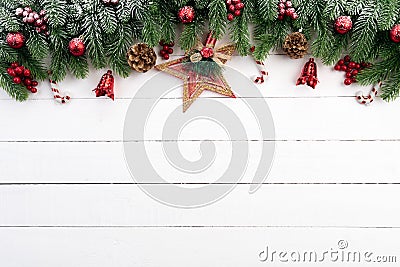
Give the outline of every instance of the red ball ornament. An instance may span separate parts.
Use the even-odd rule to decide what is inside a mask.
[[[13,33],[8,33],[6,39],[7,43],[11,48],[18,49],[24,46],[25,38],[22,33],[18,32],[11,32]]]
[[[184,24],[193,22],[193,21],[195,17],[195,12],[193,7],[191,6],[183,6],[185,7],[180,8],[178,12],[178,19]]]
[[[73,38],[69,43],[69,52],[74,56],[78,57],[84,55],[86,48],[86,47],[82,39],[80,38]]]
[[[398,24],[393,26],[390,32],[390,38],[393,42],[398,43],[400,42],[400,24]]]
[[[348,16],[341,16],[335,20],[335,25],[334,23],[335,29],[335,31],[340,34],[344,34],[351,30],[352,28],[352,22],[350,17]]]

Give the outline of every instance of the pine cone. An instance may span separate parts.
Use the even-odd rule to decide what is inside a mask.
[[[132,69],[142,73],[146,72],[152,68],[153,68],[156,62],[156,54],[153,48],[150,47],[146,44],[142,43],[138,43],[130,47],[127,53],[127,57],[128,63]]]
[[[301,33],[299,32],[296,32],[289,34],[286,38],[283,45],[283,49],[286,54],[289,55],[290,58],[295,59],[302,58],[303,56],[307,54],[308,44],[306,37]]]

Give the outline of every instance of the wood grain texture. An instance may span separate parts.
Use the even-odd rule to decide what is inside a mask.
[[[400,156],[400,143],[395,141],[281,141],[276,143],[276,150],[274,164],[265,183],[400,183],[399,177],[400,167],[397,163]],[[0,183],[6,184],[21,183],[130,183],[134,182],[128,170],[124,159],[122,142],[2,142],[0,146],[0,170]],[[198,157],[199,141],[181,141],[181,150],[183,155]],[[161,149],[162,143],[154,141],[146,143],[153,157]],[[230,146],[228,141],[215,141],[216,148],[221,149],[221,154],[227,154]],[[251,156],[248,169],[253,171],[260,158],[255,156]],[[256,154],[260,152],[259,142],[249,142],[252,153]],[[246,183],[251,182],[253,173],[247,172],[241,182]],[[218,170],[214,169],[207,175],[211,177],[218,175]],[[171,168],[164,168],[163,174],[172,175]],[[199,178],[190,181],[191,183],[204,182],[204,178]]]
[[[168,267],[183,266],[201,267],[206,266],[285,266],[292,265],[306,267],[311,265],[332,266],[398,266],[398,263],[351,262],[332,261],[327,258],[323,263],[307,262],[280,262],[277,258],[263,262],[259,261],[259,253],[265,250],[267,246],[273,251],[301,252],[314,251],[320,256],[325,251],[338,251],[338,240],[345,240],[350,247],[345,251],[366,252],[371,252],[371,261],[376,260],[378,256],[386,256],[395,255],[399,261],[398,248],[400,244],[398,238],[400,229],[366,229],[332,228],[294,228],[280,227],[258,228],[222,228],[218,227],[204,228],[91,228],[84,228],[12,228],[0,229],[0,265],[10,267],[31,266],[57,266],[61,267],[80,266],[94,267],[101,266],[164,266]],[[381,248],[385,244],[385,249]]]
[[[285,55],[273,54],[265,61],[269,74],[265,83],[255,88],[260,95],[251,90],[246,91],[235,99],[227,99],[206,91],[194,104],[199,105],[211,98],[227,106],[236,114],[247,131],[248,138],[232,142],[248,142],[251,153],[247,173],[230,194],[212,205],[196,209],[180,209],[166,206],[147,196],[133,180],[126,166],[123,151],[123,126],[129,104],[142,85],[154,75],[164,75],[152,70],[145,75],[134,73],[127,79],[116,78],[116,101],[96,97],[92,92],[105,70],[91,70],[89,78],[78,81],[69,76],[59,84],[62,91],[70,91],[73,98],[70,104],[61,107],[54,102],[48,84],[42,81],[39,92],[24,103],[15,103],[0,89],[0,266],[40,266],[44,267],[83,266],[252,266],[269,265],[259,261],[258,254],[266,245],[289,250],[324,250],[337,247],[338,240],[348,240],[350,250],[371,250],[378,255],[396,255],[399,262],[400,219],[398,213],[400,178],[400,125],[394,121],[400,110],[399,101],[388,104],[379,99],[369,107],[358,105],[353,97],[358,89],[368,93],[370,88],[354,85],[347,87],[343,85],[344,75],[318,62],[320,82],[315,90],[308,87],[294,85],[303,65],[308,59],[290,60]],[[231,143],[225,134],[207,123],[199,122],[187,126],[178,139],[164,141],[178,143],[182,154],[189,159],[198,159],[200,140],[212,140],[221,154],[229,156]],[[161,162],[163,156],[159,152],[163,140],[159,129],[167,115],[166,111],[183,103],[179,88],[161,99],[146,132],[145,140],[128,140],[144,144],[154,160]],[[276,134],[271,140],[261,140],[257,129],[243,106],[243,101],[254,101],[265,99],[273,116]],[[249,195],[249,187],[259,160],[260,142],[277,144],[274,162],[268,178],[256,193]],[[168,176],[167,182],[182,186],[201,187],[212,181],[226,165],[222,159],[203,177],[189,178],[178,176],[164,164],[159,171]],[[242,58],[235,55],[227,65],[250,77],[258,73],[250,57]],[[152,98],[143,98],[138,101],[153,102]],[[286,264],[268,263],[273,266],[288,266]],[[366,266],[362,261],[351,266]],[[296,266],[309,266],[309,263],[297,263]],[[231,183],[217,185],[231,188]],[[152,184],[161,188],[167,184]],[[398,266],[387,262],[384,266]],[[177,50],[174,59],[182,52]],[[166,80],[173,79],[165,75]]]
[[[165,226],[305,226],[388,227],[400,227],[400,219],[393,206],[400,201],[399,185],[288,185],[264,185],[255,194],[249,194],[249,185],[237,185],[227,196],[211,205],[195,209],[185,209],[169,207],[156,201],[141,191],[137,185],[12,185],[0,187],[0,226]],[[231,185],[216,185],[222,187],[231,187]],[[155,187],[162,187],[166,185],[151,185]]]

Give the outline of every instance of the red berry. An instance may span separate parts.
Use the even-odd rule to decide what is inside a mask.
[[[16,75],[16,74],[13,68],[9,68],[8,67],[7,72],[10,76],[15,77]]]
[[[338,65],[342,66],[343,64],[344,66],[344,60],[342,59],[338,61]]]
[[[32,81],[31,84],[33,86],[38,86],[38,82],[36,81]]]
[[[351,85],[352,83],[352,79],[348,78],[347,77],[344,81],[344,84],[347,85]]]
[[[233,14],[229,13],[227,16],[227,19],[230,21],[232,21],[234,18]]]
[[[164,45],[163,48],[163,50],[167,51],[169,47],[168,45]]]
[[[168,54],[172,54],[173,53],[173,49],[171,48],[168,49]]]
[[[21,78],[19,77],[14,77],[13,80],[14,83],[19,84],[21,83]]]
[[[285,9],[285,4],[283,3],[279,3],[278,6],[279,9]]]
[[[168,55],[167,53],[163,55],[163,58],[166,60],[170,59],[169,58],[169,53]]]
[[[341,66],[337,64],[337,65],[334,66],[334,69],[338,71],[342,70],[341,69]]]
[[[232,0],[232,2],[231,0],[232,4],[236,4],[242,2],[239,0]]]
[[[349,62],[348,66],[353,69],[354,68],[356,67],[356,63],[352,61],[350,62]]]
[[[30,91],[33,93],[37,93],[37,88],[32,88]]]
[[[165,50],[160,50],[160,55],[163,56],[167,53]]]
[[[344,75],[348,78],[351,78],[352,77],[352,73],[350,72],[346,72],[346,75]]]
[[[25,77],[29,77],[31,74],[30,70],[29,69],[25,69],[23,73],[23,74]]]
[[[23,83],[25,83],[23,84],[27,86],[31,85],[32,82],[31,79],[27,78],[25,79],[24,79]]]
[[[356,64],[356,67],[354,68],[359,69],[361,68],[360,64]]]
[[[292,19],[296,20],[298,17],[298,15],[295,11],[291,16]]]
[[[283,15],[278,15],[278,20],[283,20],[284,19]]]
[[[355,69],[351,72],[352,74],[352,76],[356,76],[359,72],[359,71]]]
[[[285,15],[286,11],[285,9],[281,9],[277,12],[279,12],[279,15]]]
[[[295,12],[295,9],[293,8],[288,8],[286,13],[288,16],[292,16]]]
[[[346,62],[349,62],[351,59],[349,55],[346,55],[344,58],[345,63]]]
[[[169,43],[168,44],[169,47],[173,47],[174,46],[174,42],[172,41]]]
[[[235,5],[235,9],[240,10],[244,8],[244,4],[243,3],[239,3]]]
[[[346,65],[342,65],[341,68],[342,71],[347,71],[347,69],[348,69]]]
[[[233,13],[235,10],[235,5],[231,4],[233,5],[229,5],[228,10]]]
[[[19,66],[15,68],[15,71],[16,75],[22,75],[24,70],[25,69],[21,66]]]
[[[234,12],[234,16],[240,16],[241,14],[241,10],[235,10]]]
[[[12,67],[10,68],[15,68],[19,66],[18,62],[14,62],[13,63],[12,62],[10,66]]]
[[[292,6],[292,2],[291,1],[287,1],[286,3],[286,7],[291,8]]]
[[[160,46],[164,46],[165,42],[164,44],[164,40],[160,40],[159,44]]]
[[[226,0],[225,2],[227,6],[231,5],[232,3],[232,1],[230,0]]]
[[[33,88],[33,86],[29,85],[30,86],[26,86],[26,87],[30,92]]]

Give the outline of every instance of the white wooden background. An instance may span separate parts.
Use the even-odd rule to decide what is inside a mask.
[[[64,106],[57,105],[53,100],[47,82],[41,83],[39,92],[24,103],[16,103],[0,90],[0,267],[24,266],[58,267],[85,266],[254,266],[266,265],[257,258],[266,245],[287,250],[321,250],[336,247],[339,240],[346,240],[352,250],[372,250],[381,255],[396,255],[400,262],[400,218],[398,214],[400,167],[399,161],[400,147],[399,101],[388,104],[380,100],[369,107],[358,105],[353,97],[359,86],[343,86],[343,73],[336,72],[318,62],[320,83],[315,90],[294,85],[305,60],[290,60],[286,55],[270,55],[266,63],[269,73],[268,79],[259,89],[269,105],[275,121],[277,146],[274,164],[267,180],[257,193],[248,195],[248,183],[252,177],[246,177],[227,197],[212,205],[197,209],[177,209],[160,204],[147,196],[133,183],[124,161],[122,138],[124,118],[131,99],[139,88],[155,71],[144,74],[133,73],[127,80],[116,78],[116,99],[96,98],[92,92],[105,70],[91,72],[89,79],[77,81],[69,77],[59,85],[64,90],[69,90],[73,96],[72,102]],[[250,77],[258,71],[251,59],[234,56],[228,65],[239,70]],[[178,95],[161,100],[171,104],[182,101]],[[202,97],[216,97],[211,92]],[[327,262],[324,266],[339,265]],[[298,262],[295,266],[309,266]]]

